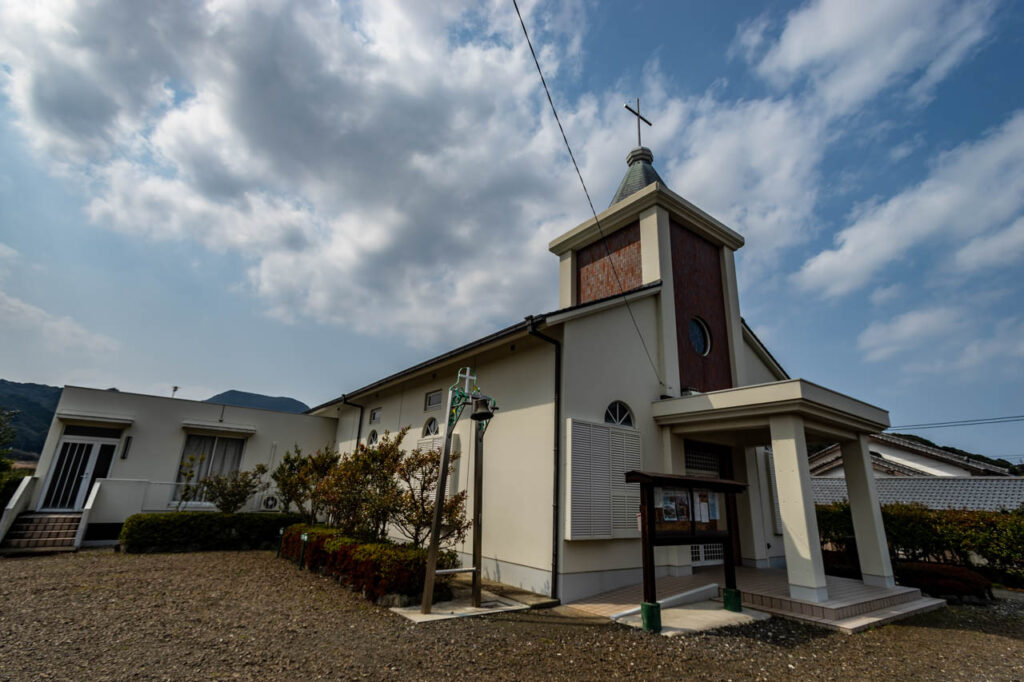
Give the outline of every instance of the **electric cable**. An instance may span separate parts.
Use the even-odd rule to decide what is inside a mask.
[[[648,348],[631,307],[617,270],[613,261],[610,249],[589,193],[559,117],[532,43],[516,0],[512,1],[550,106],[563,140],[584,192],[608,258],[608,262],[616,281],[620,293],[645,354],[659,384],[664,388],[669,388],[662,378]]]

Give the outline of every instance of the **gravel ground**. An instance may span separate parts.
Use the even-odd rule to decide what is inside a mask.
[[[484,677],[500,679],[604,678],[769,679],[1024,680],[1024,602],[1000,601],[997,607],[952,607],[852,637],[778,619],[706,634],[670,638],[653,636],[564,608],[440,622],[416,626],[321,577],[297,570],[293,565],[264,552],[157,555],[126,555],[97,550],[73,554],[21,559],[0,559],[0,680],[75,679],[229,679],[280,680],[378,678],[412,679]]]

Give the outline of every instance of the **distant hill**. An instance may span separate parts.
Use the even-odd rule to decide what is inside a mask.
[[[12,421],[17,433],[12,446],[14,459],[27,460],[36,460],[41,452],[62,388],[40,384],[12,382],[0,379],[0,408],[19,411]]]
[[[300,401],[287,397],[274,397],[235,390],[230,390],[208,398],[205,402],[235,406],[295,413],[304,413],[310,408]]]

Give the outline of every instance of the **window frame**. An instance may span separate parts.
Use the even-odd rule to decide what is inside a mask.
[[[382,414],[382,407],[377,407],[371,409],[369,413],[369,418],[368,423],[373,424],[380,423]]]
[[[703,319],[698,316],[692,316],[688,327],[687,334],[691,349],[701,357],[707,357],[711,353],[713,342],[709,326]],[[693,337],[691,331],[695,323],[700,329],[704,338],[705,344],[705,348],[703,352],[699,351],[693,342]]]
[[[437,389],[435,390],[429,391],[425,394],[424,401],[424,411],[433,411],[442,409],[443,403],[443,389]],[[438,395],[438,401],[436,405],[430,405],[430,398],[435,395]]]
[[[173,506],[179,504],[181,486],[184,482],[182,478],[181,470],[188,447],[190,438],[213,438],[213,444],[211,449],[214,454],[205,462],[205,474],[201,476],[199,470],[192,482],[197,482],[208,475],[218,451],[218,445],[220,440],[236,440],[241,442],[241,447],[238,457],[238,465],[234,472],[242,471],[242,464],[248,439],[244,437],[187,432],[178,461],[178,466],[175,476],[175,484],[171,494],[170,504]],[[198,499],[183,503],[185,507],[195,506],[205,508],[214,506],[212,502],[205,499]]]
[[[608,425],[623,428],[636,428],[634,415],[632,410],[627,403],[621,400],[613,400],[606,408],[604,415],[603,422]],[[620,413],[618,416],[611,410],[619,406],[625,412],[624,416]]]
[[[424,424],[421,434],[421,438],[430,438],[440,436],[440,426],[438,420],[434,417],[430,417]],[[435,431],[431,432],[430,433],[429,428],[432,423]]]
[[[376,429],[371,430],[367,436],[366,443],[366,447],[372,447],[376,445],[379,439],[379,435]]]

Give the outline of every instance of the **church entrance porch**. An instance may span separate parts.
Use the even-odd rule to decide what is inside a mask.
[[[918,589],[906,587],[879,587],[866,585],[860,581],[830,576],[826,576],[829,598],[820,602],[812,602],[791,598],[788,593],[788,577],[785,570],[736,567],[737,585],[742,595],[743,607],[851,633],[945,606],[944,600],[923,597]],[[612,618],[636,608],[644,597],[641,583],[574,601],[567,605],[593,615]],[[657,588],[664,601],[671,603],[673,596],[714,584],[720,589],[725,584],[722,566],[697,567],[691,576],[666,576],[657,579]]]
[[[786,565],[787,599],[821,605],[832,600],[831,590],[838,584],[825,577],[809,470],[808,444],[840,443],[845,469],[861,570],[865,587],[891,588],[895,584],[873,478],[866,436],[889,426],[888,412],[804,380],[796,379],[660,400],[651,404],[655,422],[662,428],[666,472],[686,473],[685,443],[692,441],[714,443],[733,452],[732,462],[750,462],[756,447],[771,448],[771,472],[777,488],[777,501]],[[751,494],[740,500],[737,533],[741,542],[741,555],[746,566],[769,566],[763,516],[770,513],[764,500],[754,499],[759,486],[757,467],[748,465],[735,473],[737,479],[749,484]]]

